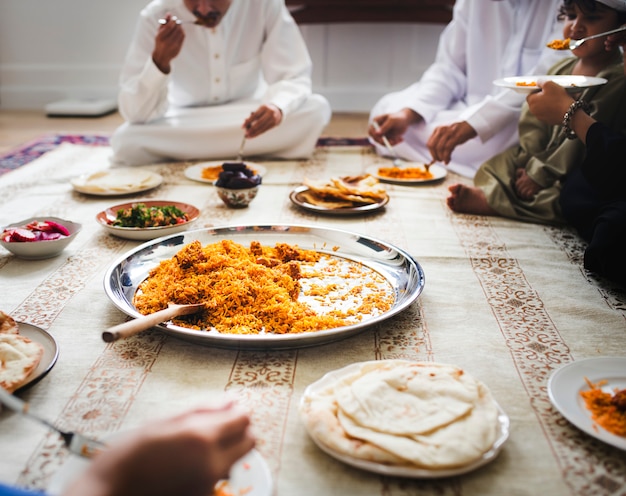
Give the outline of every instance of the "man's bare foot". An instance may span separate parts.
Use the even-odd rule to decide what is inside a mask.
[[[449,208],[458,213],[464,213],[478,215],[485,215],[496,216],[500,215],[495,210],[490,207],[482,190],[475,187],[471,187],[461,184],[454,184],[449,187],[450,194],[446,201]]]

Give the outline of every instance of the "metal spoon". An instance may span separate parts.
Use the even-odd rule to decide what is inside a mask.
[[[152,327],[154,327],[161,323],[166,322],[177,316],[193,314],[198,312],[205,307],[204,303],[183,305],[179,304],[169,303],[167,308],[112,327],[102,333],[102,339],[106,342],[112,342],[122,338],[128,337],[139,333]]]
[[[73,453],[86,458],[90,458],[107,447],[104,443],[87,437],[77,432],[69,432],[62,430],[47,420],[34,414],[29,411],[29,404],[8,392],[4,388],[0,387],[0,403],[17,413],[28,417],[42,424],[55,431],[60,435],[68,449]]]
[[[405,163],[397,154],[393,148],[385,135],[382,135],[383,142],[393,158],[392,159],[392,163],[397,167],[402,167]],[[372,125],[377,132],[381,131],[380,130],[380,126],[376,121],[372,121]]]
[[[244,133],[243,139],[242,139],[238,153],[237,160],[238,162],[242,162],[243,160],[243,152],[246,141],[246,137]]]
[[[585,42],[589,40],[606,36],[619,32],[626,31],[626,26],[622,26],[622,27],[602,33],[601,33],[584,38],[577,40],[570,40],[569,45],[569,50],[573,50],[581,46]]]

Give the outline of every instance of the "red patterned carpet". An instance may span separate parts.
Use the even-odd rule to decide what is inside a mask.
[[[59,135],[46,135],[19,147],[0,157],[0,176],[6,173],[16,169],[38,158],[45,153],[54,149],[64,143],[98,146],[108,146],[109,142],[109,137],[105,135],[69,135],[61,134]],[[323,137],[319,139],[317,146],[367,146],[368,142],[367,138],[345,138]]]

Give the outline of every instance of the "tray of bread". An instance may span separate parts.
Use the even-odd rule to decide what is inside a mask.
[[[334,177],[324,180],[318,180],[304,179],[303,185],[293,190],[290,195],[290,200],[299,207],[317,213],[336,215],[346,215],[365,214],[380,211],[389,201],[389,197],[385,189],[376,178],[368,174],[361,175]]]

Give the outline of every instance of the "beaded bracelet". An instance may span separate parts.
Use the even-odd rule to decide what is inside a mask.
[[[564,115],[562,123],[563,131],[568,139],[575,139],[577,136],[575,132],[571,128],[571,120],[573,116],[577,110],[581,109],[588,114],[590,110],[589,106],[584,100],[580,99],[573,102],[568,109]]]

